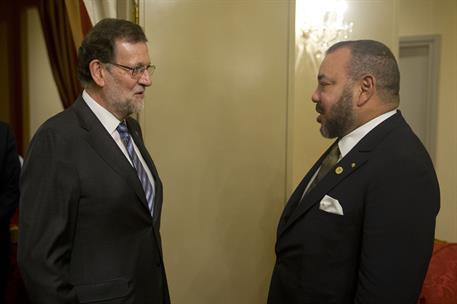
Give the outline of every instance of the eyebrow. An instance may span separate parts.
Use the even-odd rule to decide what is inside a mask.
[[[323,74],[319,74],[317,78],[318,81],[323,81],[321,80],[327,81],[331,83],[335,83],[335,81],[330,79]]]

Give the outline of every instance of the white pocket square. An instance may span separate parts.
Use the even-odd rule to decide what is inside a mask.
[[[323,199],[320,202],[320,204],[319,209],[324,211],[327,212],[339,215],[344,215],[343,210],[338,200],[331,197],[327,195],[325,195]]]

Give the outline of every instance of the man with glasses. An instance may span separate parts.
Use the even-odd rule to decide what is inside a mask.
[[[146,37],[142,29],[137,25],[124,20],[104,19],[95,25],[85,38],[78,52],[78,75],[84,87],[82,94],[71,107],[51,118],[40,127],[30,145],[25,161],[21,183],[19,252],[18,259],[25,284],[32,302],[51,304],[102,302],[107,303],[170,303],[163,261],[159,229],[162,204],[162,185],[153,162],[143,142],[139,124],[129,115],[142,111],[145,91],[151,84],[151,77],[155,67],[150,61]]]

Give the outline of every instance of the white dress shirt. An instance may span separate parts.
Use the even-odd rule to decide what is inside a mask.
[[[84,90],[82,94],[83,99],[89,107],[111,136],[118,146],[123,153],[126,158],[133,167],[133,164],[129,156],[126,148],[119,134],[116,129],[120,122],[114,115],[98,103]],[[155,183],[153,177],[149,168],[145,162],[143,158],[141,153],[135,143],[131,137],[134,149],[140,160],[141,164],[142,164],[154,189],[155,187]]]

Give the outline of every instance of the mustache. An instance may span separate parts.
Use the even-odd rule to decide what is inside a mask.
[[[315,107],[316,112],[318,112],[320,114],[324,114],[324,109],[318,102]]]
[[[146,91],[146,87],[142,85],[140,85],[140,87],[139,85],[135,91],[135,93],[144,93]]]

